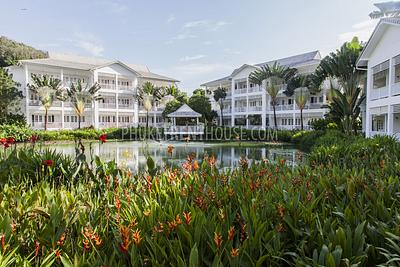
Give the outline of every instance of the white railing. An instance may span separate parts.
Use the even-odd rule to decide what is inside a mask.
[[[133,86],[122,85],[118,85],[118,90],[126,90],[131,91],[135,89]]]
[[[78,122],[64,122],[64,128],[75,129],[79,127],[79,126]],[[80,127],[83,128],[91,126],[92,124],[88,122],[81,122],[81,123]]]
[[[277,105],[276,107],[275,105],[275,110],[278,111],[289,110],[293,110],[293,105]],[[273,111],[273,107],[271,104],[270,110]]]
[[[227,96],[231,96],[232,95],[232,91],[227,91],[226,94]]]
[[[50,129],[61,129],[62,127],[62,123],[60,122],[48,122],[47,124],[47,128]],[[32,125],[33,128],[38,129],[44,129],[44,127],[45,123],[43,122],[33,122]]]
[[[42,103],[38,100],[29,100],[29,106],[40,106],[41,104]]]
[[[99,107],[102,108],[112,108],[110,109],[116,108],[116,104],[114,103],[99,103]]]
[[[254,86],[256,87],[250,87],[248,91],[248,93],[259,92],[261,92],[263,90],[262,87],[258,86]]]
[[[392,97],[394,95],[399,95],[400,93],[400,83],[394,83],[395,84],[392,84],[391,89],[391,93]]]
[[[133,104],[120,104],[117,106],[121,109],[133,109]]]
[[[373,100],[379,99],[381,98],[388,97],[388,87],[383,87],[381,88],[375,89],[371,89],[369,93],[370,93],[370,99]]]
[[[115,84],[103,84],[101,83],[99,84],[101,88],[102,89],[115,90],[116,88]]]
[[[247,110],[247,108],[245,107],[235,107],[235,112],[246,112]]]
[[[99,127],[102,128],[113,128],[117,127],[117,123],[115,122],[99,122]]]
[[[387,132],[385,131],[370,131],[370,135],[371,137],[379,135],[387,135]]]
[[[304,109],[320,109],[322,108],[322,104],[320,103],[313,103],[311,104],[307,104]],[[298,109],[299,109],[297,106],[295,107]]]
[[[235,94],[247,94],[247,88],[243,88],[241,89],[235,89]]]
[[[249,107],[248,111],[262,111],[262,106],[251,106],[253,107]]]
[[[223,111],[225,113],[231,113],[232,112],[232,108],[224,108]]]
[[[64,107],[73,107],[73,103],[71,102],[64,102]],[[90,103],[86,103],[85,106],[85,108],[91,108],[92,106],[92,104]]]
[[[164,128],[164,133],[167,134],[203,134],[204,132],[204,126],[202,125],[195,125],[193,126],[169,126]]]

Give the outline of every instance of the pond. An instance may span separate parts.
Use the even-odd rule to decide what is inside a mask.
[[[182,142],[160,142],[150,141],[146,142],[134,141],[127,141],[123,142],[113,141],[108,141],[103,144],[99,144],[99,142],[85,143],[86,153],[88,158],[92,155],[97,155],[104,161],[115,160],[119,165],[128,167],[133,171],[142,170],[146,165],[146,156],[149,155],[153,158],[157,166],[173,165],[180,166],[189,154],[194,154],[196,159],[200,161],[206,155],[213,155],[217,158],[216,166],[220,168],[234,168],[239,166],[239,161],[241,157],[246,157],[250,164],[254,161],[259,161],[263,159],[276,160],[281,158],[285,159],[288,165],[295,166],[303,157],[303,152],[288,146],[283,145],[277,146],[268,146],[263,143],[228,143]],[[68,155],[75,155],[75,148],[74,144],[52,144],[45,146]],[[169,144],[174,147],[172,154],[167,153]]]

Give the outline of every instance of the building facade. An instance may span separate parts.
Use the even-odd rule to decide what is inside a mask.
[[[360,56],[357,63],[357,67],[367,71],[367,79],[365,112],[363,115],[363,127],[367,137],[371,137],[375,135],[393,135],[400,139],[400,18],[384,18],[380,20]]]
[[[92,103],[87,103],[85,114],[81,119],[81,127],[87,127],[92,126],[96,128],[125,127],[131,127],[146,124],[146,111],[136,98],[137,88],[148,81],[157,86],[168,86],[177,84],[178,80],[153,73],[145,66],[132,65],[117,61],[58,54],[51,54],[49,58],[43,59],[21,60],[18,65],[9,67],[9,71],[13,76],[13,80],[19,83],[24,96],[21,109],[25,115],[28,123],[34,129],[44,129],[44,109],[40,104],[39,97],[28,89],[32,74],[41,75],[47,75],[61,80],[64,88],[68,87],[79,80],[85,85],[91,85],[97,82],[101,88],[99,92],[103,99]],[[78,127],[78,118],[70,102],[66,101],[55,101],[49,111],[48,116],[48,129],[73,129]],[[149,126],[157,126],[162,123],[162,106],[156,106],[149,113]]]
[[[234,127],[244,127],[250,129],[264,129],[274,126],[273,108],[270,97],[266,92],[264,88],[250,82],[249,75],[254,71],[265,65],[271,65],[276,61],[279,65],[298,69],[299,74],[306,74],[313,73],[318,66],[321,60],[321,56],[319,51],[316,51],[307,53],[253,65],[246,64],[235,70],[228,76],[200,85],[205,88],[209,95],[214,108],[221,116],[219,106],[213,99],[212,92],[219,87],[224,87],[227,91],[227,96],[223,103],[223,108],[224,125]],[[285,95],[282,90],[278,96],[278,104],[276,107],[277,124],[279,129],[299,129],[301,124],[300,117],[300,111],[296,104],[293,96],[289,97]],[[311,96],[303,112],[305,129],[309,128],[310,122],[314,119],[322,118],[327,111],[326,104],[327,99],[326,93],[323,89],[320,93]]]

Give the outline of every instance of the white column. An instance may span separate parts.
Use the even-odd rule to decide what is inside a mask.
[[[30,94],[28,86],[29,80],[30,80],[28,68],[27,64],[24,65],[25,79],[24,91],[25,95],[25,106],[26,104],[25,111],[26,119],[28,124],[32,125],[32,119],[30,118],[29,107],[29,102]]]
[[[393,117],[393,105],[388,105],[387,123],[387,133],[388,135],[392,135],[393,133],[394,115]]]
[[[134,91],[133,98],[134,96],[133,103],[133,112],[134,110],[133,122],[135,126],[138,126],[139,119],[138,112],[139,114],[138,102],[136,96],[137,92],[138,80],[136,77],[135,80],[132,81],[132,85],[134,89]]]
[[[248,93],[249,91],[249,80],[247,76],[246,81],[246,128],[249,129],[249,101]]]
[[[391,57],[389,61],[389,65],[388,82],[388,96],[391,97],[392,95],[392,87],[394,75],[393,60]]]
[[[118,101],[119,97],[119,91],[118,78],[118,74],[115,75],[116,91],[116,99],[115,97],[116,105],[116,126],[118,129],[119,125],[119,105]]]
[[[65,113],[64,108],[64,103],[65,105],[64,101],[61,101],[61,128],[64,129],[65,127],[64,117]],[[60,78],[62,85],[63,83],[64,78],[63,73],[63,69],[61,69],[60,72]]]
[[[267,109],[267,101],[266,94],[264,91],[262,94],[262,127],[265,131],[266,127],[266,123]]]
[[[295,114],[296,104],[294,98],[293,100],[293,112],[292,110],[293,114],[293,118],[292,129],[294,129],[296,124],[296,112]]]
[[[233,79],[232,78],[231,87],[232,92],[231,101],[231,109],[232,107],[231,116],[231,126],[234,127],[235,125],[235,120],[234,122],[235,114],[235,104],[234,100],[235,90],[235,83]]]
[[[99,127],[99,105],[98,101],[94,101],[93,114],[93,121],[95,129],[98,129]],[[94,71],[93,74],[93,83],[99,82],[98,81],[98,75],[97,71]]]
[[[369,106],[370,92],[370,91],[372,88],[372,79],[371,72],[372,74],[372,69],[368,67],[367,76],[366,95],[366,114],[365,129],[365,133],[366,137],[370,137],[371,127],[371,118]]]

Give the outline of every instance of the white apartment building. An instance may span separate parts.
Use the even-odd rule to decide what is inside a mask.
[[[223,87],[227,89],[227,96],[224,102],[223,116],[225,126],[238,127],[245,127],[249,129],[265,129],[269,127],[274,127],[273,109],[270,98],[264,88],[249,82],[249,75],[254,71],[265,65],[271,65],[277,61],[279,65],[298,69],[299,73],[304,74],[313,73],[321,61],[321,56],[319,50],[307,53],[253,65],[245,64],[236,69],[228,76],[202,84],[206,91],[210,92],[210,98],[213,104],[213,108],[220,113],[220,109],[217,103],[213,99],[212,92],[219,87]],[[299,129],[301,124],[300,117],[300,111],[297,107],[293,96],[288,97],[281,91],[278,96],[278,104],[276,108],[277,124],[279,129]],[[311,96],[303,112],[304,125],[305,129],[309,128],[309,123],[314,119],[322,118],[327,111],[326,104],[327,99],[325,90],[319,93]]]
[[[88,103],[81,123],[81,127],[93,126],[97,128],[124,127],[131,127],[146,124],[146,112],[141,104],[136,99],[136,89],[148,80],[156,86],[167,86],[176,84],[178,80],[153,73],[145,66],[126,64],[120,61],[112,61],[101,59],[59,54],[50,54],[50,58],[42,59],[22,60],[16,65],[9,67],[9,71],[13,76],[14,81],[18,82],[24,95],[21,110],[25,115],[28,123],[33,128],[44,129],[44,109],[40,104],[38,96],[29,90],[27,85],[31,82],[31,74],[48,75],[61,80],[64,87],[66,88],[80,80],[85,84],[91,85],[96,82],[102,87],[99,93],[103,99],[94,103]],[[78,127],[78,118],[69,101],[55,101],[48,114],[48,129],[73,129]],[[162,107],[156,105],[150,113],[149,126],[157,126],[162,123]]]
[[[366,136],[369,137],[379,134],[393,135],[400,138],[400,18],[383,18],[378,23],[363,51],[358,60],[357,65],[358,69],[365,69],[367,73],[366,102],[365,112],[363,120],[365,122],[363,126]]]

